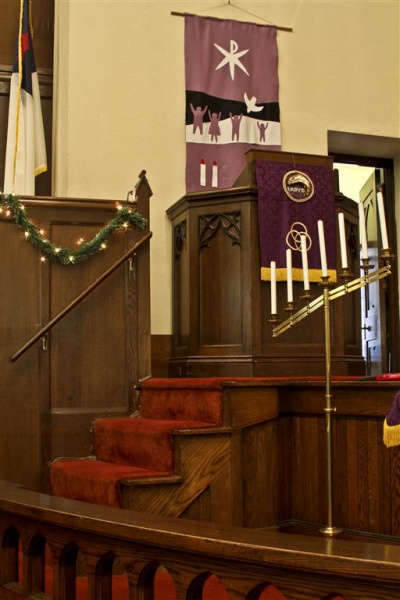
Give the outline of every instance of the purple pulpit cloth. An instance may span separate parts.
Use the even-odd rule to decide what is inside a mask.
[[[336,220],[332,170],[329,166],[296,164],[262,161],[255,161],[255,165],[258,191],[258,208],[261,266],[261,280],[270,281],[270,261],[276,261],[276,275],[278,282],[287,280],[286,263],[286,250],[292,247],[292,276],[294,281],[303,281],[304,277],[302,263],[300,235],[307,235],[309,280],[313,282],[321,282],[321,257],[318,233],[318,219],[323,221],[328,272],[331,281],[336,281]],[[302,178],[309,181],[314,190],[310,199],[296,198],[296,192],[302,184]],[[301,182],[292,184],[294,199],[285,191],[285,182],[291,173]]]

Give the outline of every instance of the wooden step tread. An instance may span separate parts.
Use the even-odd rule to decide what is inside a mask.
[[[126,486],[152,485],[157,484],[179,484],[183,482],[184,478],[178,475],[167,475],[154,476],[129,478],[124,478],[120,480],[120,484]]]

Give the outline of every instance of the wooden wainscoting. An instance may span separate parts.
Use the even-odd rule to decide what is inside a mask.
[[[153,377],[168,377],[169,371],[169,362],[171,358],[172,340],[172,335],[153,334],[151,337],[151,373]]]
[[[383,443],[383,422],[398,389],[398,383],[356,382],[350,383],[334,383],[332,391],[332,407],[336,408],[332,423],[332,456],[333,526],[384,536],[400,536],[400,451],[398,447],[386,448]],[[295,383],[280,390],[280,416],[278,429],[280,486],[280,522],[293,521],[326,525],[327,511],[327,477],[326,472],[327,458],[324,383],[301,385]]]

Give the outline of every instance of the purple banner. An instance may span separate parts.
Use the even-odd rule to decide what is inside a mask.
[[[326,166],[306,165],[296,164],[295,167],[287,163],[255,161],[257,182],[261,267],[261,279],[270,280],[270,261],[276,261],[277,280],[286,280],[286,249],[292,248],[292,270],[293,280],[302,281],[304,277],[302,266],[301,245],[300,240],[302,235],[307,238],[307,255],[310,281],[321,281],[321,256],[317,222],[321,220],[323,224],[328,272],[332,281],[336,280],[336,225],[335,200],[333,188],[332,169]]]
[[[279,103],[277,34],[275,27],[188,15],[185,19],[186,139],[186,187],[188,192],[218,188],[232,187],[245,165],[244,153],[251,148],[261,147],[270,150],[280,150],[281,144]]]

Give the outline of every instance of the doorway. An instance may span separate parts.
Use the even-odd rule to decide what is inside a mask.
[[[396,250],[396,230],[394,216],[394,185],[393,164],[392,160],[364,157],[344,156],[334,155],[334,168],[338,171],[340,192],[355,202],[363,204],[366,223],[369,263],[375,270],[383,265],[379,263],[379,253],[382,246],[377,206],[377,189],[382,188],[384,196],[386,218],[392,249]],[[361,288],[361,319],[360,324],[363,354],[366,364],[366,374],[372,376],[384,373],[399,371],[398,356],[398,306],[397,275],[392,263],[392,273],[390,277]]]

